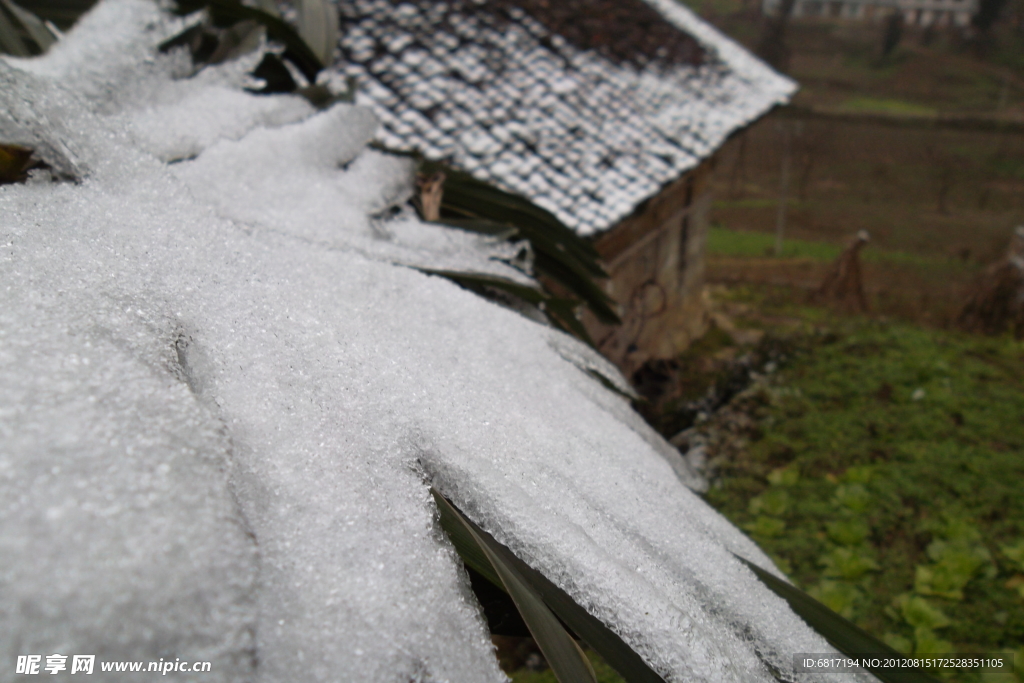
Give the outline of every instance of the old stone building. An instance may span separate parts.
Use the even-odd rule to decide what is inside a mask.
[[[701,300],[704,246],[709,205],[708,180],[715,151],[731,134],[791,97],[796,85],[773,71],[674,0],[531,0],[451,1],[355,0],[342,4],[342,47],[346,73],[358,82],[358,102],[372,108],[383,121],[379,142],[393,150],[416,149],[429,159],[442,160],[483,180],[524,196],[547,209],[580,235],[593,239],[611,277],[604,285],[616,303],[623,325],[605,328],[590,318],[583,319],[602,352],[628,372],[650,358],[673,356],[704,328]]]

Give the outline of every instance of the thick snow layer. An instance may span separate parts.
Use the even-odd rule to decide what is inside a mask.
[[[585,371],[611,372],[606,362],[562,334],[411,267],[458,268],[526,279],[504,263],[507,247],[405,216],[386,221],[387,209],[410,193],[408,166],[363,147],[376,125],[365,110],[343,104],[318,114],[293,98],[244,95],[232,64],[183,80],[179,56],[156,57],[154,47],[171,30],[152,5],[136,0],[108,0],[40,61],[0,60],[0,140],[29,142],[80,178],[77,183],[42,180],[0,187],[0,657],[0,680],[11,680],[17,654],[96,654],[99,660],[209,660],[214,665],[201,681],[501,681],[487,632],[459,562],[440,529],[427,487],[432,483],[483,526],[618,632],[669,681],[772,681],[766,662],[788,672],[794,652],[829,652],[829,648],[729,554],[733,551],[775,571],[763,553],[683,485],[697,481],[673,451]]]

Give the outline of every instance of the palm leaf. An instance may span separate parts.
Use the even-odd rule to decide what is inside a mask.
[[[561,683],[596,683],[596,676],[586,656],[548,607],[540,596],[513,565],[508,562],[501,551],[505,549],[461,515],[444,497],[431,489],[442,518],[442,526],[448,534],[460,555],[464,552],[473,559],[464,561],[509,594],[555,675]]]
[[[572,261],[563,258],[548,251],[535,249],[534,268],[540,275],[551,277],[567,288],[569,292],[579,297],[585,303],[601,322],[611,325],[616,325],[622,322],[610,306],[611,301],[607,294],[598,287],[591,278],[581,272]]]
[[[511,239],[520,233],[515,226],[485,219],[473,218],[442,218],[438,223],[461,229],[466,231],[500,238],[501,239]]]
[[[792,610],[839,651],[852,657],[867,655],[880,655],[887,657],[899,658],[905,656],[858,627],[802,591],[741,557],[737,556],[769,589],[787,602]],[[936,679],[917,668],[884,668],[866,667],[872,674],[885,683],[937,683]]]
[[[599,263],[599,256],[591,244],[578,236],[552,214],[522,197],[504,191],[475,179],[467,174],[437,165],[425,164],[424,168],[430,171],[443,170],[447,176],[441,208],[443,220],[458,220],[466,230],[494,223],[515,227],[518,236],[530,241],[536,258],[534,264],[537,274],[555,281],[586,304],[602,322],[615,325],[621,322],[611,307],[612,300],[593,280],[608,277]]]
[[[333,4],[327,0],[301,0],[298,4],[298,33],[323,65],[330,63],[335,49],[339,41],[339,16]]]
[[[582,239],[549,212],[523,197],[504,191],[480,181],[465,173],[448,169],[449,178],[445,185],[446,208],[459,212],[502,220],[532,231],[538,231],[549,236],[552,241],[561,245],[559,249],[582,261],[595,277],[606,277],[606,274],[597,262],[599,255],[590,243]]]
[[[551,297],[544,304],[543,310],[549,319],[565,331],[576,336],[593,348],[596,348],[593,340],[576,314],[578,302],[570,299]]]
[[[25,178],[25,172],[32,163],[31,157],[33,153],[32,149],[18,145],[13,145],[0,143],[0,184],[19,182]]]
[[[217,26],[226,27],[245,20],[254,21],[265,28],[269,39],[279,42],[285,46],[284,58],[292,62],[303,74],[310,83],[315,82],[317,74],[324,68],[324,63],[295,30],[280,18],[264,10],[243,5],[235,0],[176,0],[176,14],[185,15],[204,9],[208,11],[212,21]],[[160,49],[173,44],[179,37],[175,36],[163,44]]]
[[[43,53],[57,40],[57,36],[39,17],[16,4],[11,0],[0,0],[0,51],[16,56],[25,57]]]
[[[483,201],[498,205],[505,211],[514,211],[531,217],[534,222],[547,225],[552,233],[580,248],[581,252],[597,259],[598,254],[591,244],[581,239],[550,212],[519,195],[507,192],[463,172],[455,171],[453,177],[457,188],[471,189]],[[427,163],[427,166],[440,165]]]
[[[274,53],[266,53],[260,62],[252,73],[255,78],[262,80],[264,84],[262,88],[254,91],[260,94],[289,93],[296,90],[297,85],[285,64]]]
[[[19,33],[12,21],[8,21],[2,10],[0,10],[0,52],[18,57],[27,57],[33,55],[25,41]]]
[[[651,669],[644,660],[619,637],[599,620],[591,615],[567,594],[548,580],[541,574],[524,563],[505,549],[510,560],[538,592],[559,618],[593,649],[629,683],[664,683],[664,679]]]
[[[275,17],[280,17],[280,13],[276,5],[275,0],[257,0],[251,5]]]
[[[495,288],[513,295],[532,305],[539,306],[548,301],[550,297],[538,289],[496,276],[477,273],[424,268],[416,268],[421,272],[447,278],[468,289],[480,293],[487,287]]]
[[[574,632],[594,650],[629,683],[664,683],[663,679],[656,673],[618,636],[574,601],[571,597],[517,557],[467,518],[432,487],[431,491],[441,512],[441,524],[460,556],[467,565],[500,587],[493,579],[496,574],[493,568],[481,567],[483,551],[475,548],[468,538],[467,528],[473,531],[474,537],[485,540],[492,555],[515,571],[562,623]]]
[[[18,4],[23,9],[31,12],[40,19],[58,40],[61,36],[60,31],[70,29],[78,19],[95,5],[98,0],[19,0]]]
[[[555,298],[540,290],[500,277],[470,272],[441,270],[425,268],[418,268],[421,272],[444,277],[473,292],[486,296],[489,288],[507,293],[540,310],[554,326],[570,335],[574,335],[592,347],[595,345],[581,322],[575,317],[576,300]]]

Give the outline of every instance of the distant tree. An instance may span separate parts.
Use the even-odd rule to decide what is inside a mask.
[[[903,14],[898,10],[894,10],[886,20],[883,34],[881,50],[881,57],[884,59],[892,53],[901,41],[903,32]]]
[[[773,67],[781,71],[787,70],[789,59],[790,51],[785,42],[785,34],[787,25],[795,4],[795,0],[781,0],[778,10],[774,16],[767,17],[759,40],[755,50],[756,54]]]
[[[739,198],[741,190],[741,185],[745,180],[746,157],[747,137],[746,130],[739,135],[738,147],[730,175],[729,186],[727,196],[731,199],[735,199]]]
[[[811,177],[819,156],[825,145],[826,139],[821,129],[813,129],[798,138],[797,150],[797,158],[799,167],[798,182],[798,198],[802,202],[807,200],[808,193]]]
[[[1003,9],[1006,4],[1006,0],[980,0],[977,13],[972,18],[971,22],[973,27],[980,33],[987,34],[998,19]]]
[[[927,47],[932,45],[937,37],[936,23],[932,22],[927,25],[921,34],[920,41],[920,45]]]
[[[980,0],[977,13],[971,18],[971,25],[973,32],[968,42],[978,56],[984,56],[989,53],[994,45],[994,38],[992,34],[992,28],[999,18],[1007,4],[1007,0]]]

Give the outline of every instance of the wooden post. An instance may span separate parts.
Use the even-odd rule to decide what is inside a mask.
[[[862,229],[831,266],[819,289],[812,294],[810,301],[824,303],[836,303],[848,311],[867,312],[868,307],[864,291],[862,274],[859,259],[859,252],[870,240],[869,234]]]
[[[443,198],[443,191],[446,175],[439,171],[429,176],[421,176],[416,179],[419,189],[419,201],[422,219],[429,222],[440,220],[440,210]]]
[[[782,146],[781,173],[778,204],[776,220],[775,254],[778,258],[782,255],[788,197],[791,155],[791,131],[786,122],[782,120],[779,124],[782,134]]]
[[[997,335],[1012,331],[1016,339],[1024,339],[1024,226],[1018,226],[1013,235],[1005,258],[987,269],[972,296],[962,310],[957,321],[959,326],[968,331]]]
[[[739,135],[738,149],[730,177],[728,195],[728,199],[736,199],[740,196],[737,190],[741,176],[745,182],[745,162],[747,139],[747,134],[745,130]]]
[[[1010,87],[1011,75],[1008,69],[1004,74],[1004,78],[1000,92],[996,110],[1001,112],[1005,109],[1008,103]]]

